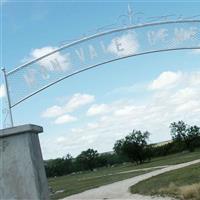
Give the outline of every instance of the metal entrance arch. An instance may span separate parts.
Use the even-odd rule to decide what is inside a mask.
[[[112,62],[130,57],[152,53],[179,50],[188,50],[199,51],[200,47],[200,20],[178,20],[174,21],[170,21],[151,23],[132,26],[112,30],[92,35],[62,46],[63,47],[57,48],[47,47],[34,50],[43,54],[38,58],[34,58],[27,63],[20,66],[9,72],[4,71],[7,94],[9,105],[11,123],[13,126],[11,109],[25,100],[45,89],[69,77],[87,70]]]

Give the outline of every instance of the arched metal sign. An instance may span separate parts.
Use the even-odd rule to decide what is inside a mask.
[[[93,35],[73,42],[63,46],[51,52],[14,69],[7,73],[5,71],[5,76],[7,84],[10,109],[25,100],[39,92],[64,79],[89,69],[111,62],[129,57],[152,53],[177,50],[200,49],[200,20],[183,20],[179,21],[172,21],[151,23],[116,29]]]

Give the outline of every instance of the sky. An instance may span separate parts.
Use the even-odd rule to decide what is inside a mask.
[[[157,53],[132,57],[112,62],[84,72],[64,80],[30,98],[13,108],[14,125],[20,125],[29,123],[43,126],[44,132],[39,135],[44,159],[62,157],[69,153],[75,157],[82,151],[92,147],[100,152],[111,151],[116,140],[120,139],[130,133],[133,129],[145,131],[147,130],[151,133],[149,143],[159,142],[171,139],[169,127],[170,123],[174,121],[182,120],[191,125],[200,125],[200,50],[186,50]],[[16,1],[6,0],[1,3],[1,65],[9,71],[22,64],[54,50],[63,44],[96,33],[98,29],[103,32],[109,27],[124,27],[123,23],[129,23],[128,17],[124,17],[131,8],[134,13],[140,13],[142,24],[156,16],[168,15],[173,19],[180,17],[200,17],[199,9],[200,3],[193,1],[178,1],[174,2],[148,1],[51,1]],[[105,41],[111,39],[107,49],[114,58],[139,51],[143,46],[148,47],[145,41],[135,39],[142,37],[144,33],[126,32],[116,36],[126,49],[123,53],[113,48],[114,44],[112,38],[103,38]],[[71,66],[65,51],[53,55],[59,60],[62,73]],[[85,62],[81,63],[81,51],[71,48],[80,57],[70,56],[74,63],[79,67],[90,64],[96,59],[90,62],[91,53],[85,57]],[[11,81],[22,90],[13,91],[14,96],[21,95],[25,89],[25,85],[19,83],[18,76]],[[3,85],[3,77],[1,73],[0,97],[1,102],[5,101],[5,89]],[[134,17],[132,23],[140,23]],[[87,43],[77,49],[84,48],[89,44]],[[106,59],[106,54],[101,58],[99,55],[98,59]],[[45,66],[47,60],[39,64]],[[162,37],[165,33],[159,32]],[[184,37],[189,36],[184,32]],[[44,68],[48,71],[52,68]],[[95,41],[91,41],[94,46]]]

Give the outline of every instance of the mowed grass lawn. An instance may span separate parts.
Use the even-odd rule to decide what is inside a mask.
[[[149,179],[141,182],[135,185],[130,188],[131,192],[134,193],[146,195],[154,195],[169,196],[184,200],[200,200],[200,164],[195,164],[184,168],[165,173],[161,175],[156,176]]]
[[[65,176],[52,178],[48,179],[49,185],[55,191],[63,190],[64,191],[53,195],[51,199],[56,199],[63,198],[70,195],[82,192],[86,190],[90,189],[111,183],[129,178],[146,173],[153,170],[143,171],[131,172],[120,174],[116,173],[123,172],[133,170],[153,167],[166,165],[170,165],[177,164],[194,160],[200,158],[200,148],[194,152],[188,153],[189,152],[174,154],[169,156],[159,157],[154,159],[153,158],[151,162],[140,165],[136,165],[131,163],[122,164],[117,166],[106,168],[101,168],[96,171],[90,172],[84,172],[77,174],[72,174]]]

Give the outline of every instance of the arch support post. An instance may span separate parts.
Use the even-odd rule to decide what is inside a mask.
[[[8,82],[7,77],[6,70],[7,69],[3,68],[2,69],[4,75],[5,87],[6,93],[8,104],[9,114],[11,126],[12,128],[14,126],[13,121],[12,112],[11,108],[12,110],[11,105],[10,94],[8,86]]]
[[[0,199],[27,199],[48,200],[49,198],[48,186],[44,166],[40,145],[38,134],[44,131],[42,127],[30,124],[26,125],[18,126],[10,128],[0,130]]]

